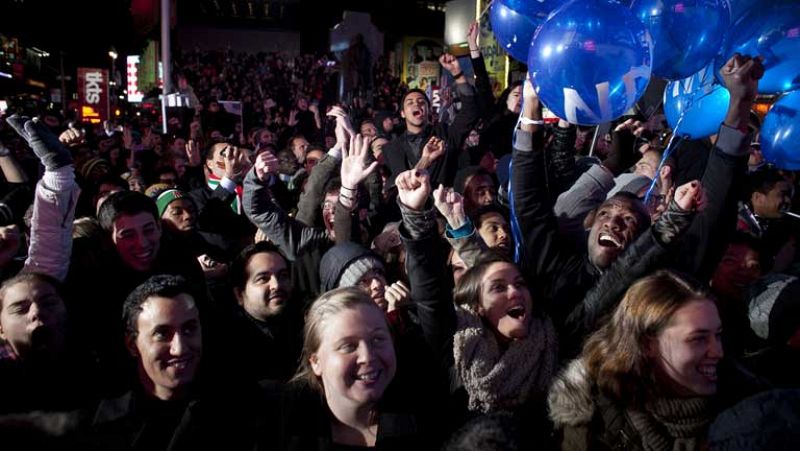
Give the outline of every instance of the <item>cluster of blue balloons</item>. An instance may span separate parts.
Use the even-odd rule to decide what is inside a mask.
[[[719,74],[721,67],[736,53],[762,56],[765,72],[759,84],[759,94],[776,95],[800,90],[800,0],[773,0],[766,2],[751,0],[631,0],[624,5],[612,0],[494,0],[490,12],[492,28],[497,39],[511,56],[528,64],[531,78],[543,103],[558,116],[573,123],[593,125],[611,121],[625,114],[645,92],[651,74],[670,81],[664,93],[665,114],[676,135],[698,140],[715,133],[724,119],[730,99]],[[785,152],[800,153],[800,147],[787,139],[800,124],[796,102],[797,94],[786,94],[768,115],[761,133],[762,149],[767,159],[788,168],[793,165]]]

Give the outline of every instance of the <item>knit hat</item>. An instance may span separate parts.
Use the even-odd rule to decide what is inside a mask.
[[[324,292],[341,287],[355,286],[366,273],[376,269],[383,271],[384,267],[383,261],[375,254],[369,250],[353,242],[346,242],[337,245],[328,250],[322,257],[319,270],[321,283],[321,291]]]
[[[773,345],[782,345],[786,343],[800,326],[800,278],[781,274],[772,274],[758,281],[751,291],[752,295],[749,305],[749,316],[751,328],[757,336]]]
[[[154,200],[157,199],[160,194],[167,190],[173,189],[171,185],[164,183],[156,183],[151,185],[145,190],[144,194],[148,197]]]
[[[106,171],[110,171],[110,164],[106,159],[95,157],[90,159],[83,163],[80,170],[80,174],[84,179],[88,179],[93,170],[101,167],[105,167]]]
[[[184,198],[188,198],[188,196],[185,192],[175,189],[171,189],[161,192],[156,199],[156,203],[158,210],[159,217],[161,217],[169,205],[169,204],[178,199]]]

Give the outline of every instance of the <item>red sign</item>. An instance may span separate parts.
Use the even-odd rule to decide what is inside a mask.
[[[96,124],[109,119],[109,84],[108,71],[104,69],[86,68],[78,68],[78,87],[81,121]]]

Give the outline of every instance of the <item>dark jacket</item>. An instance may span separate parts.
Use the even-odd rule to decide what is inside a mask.
[[[455,370],[454,338],[457,328],[456,312],[453,303],[453,283],[446,266],[448,247],[436,234],[435,215],[432,209],[421,212],[414,212],[401,205],[404,217],[400,232],[407,252],[406,263],[412,294],[423,336],[438,364],[440,376],[449,387],[447,399],[443,403],[448,409],[446,426],[449,434],[457,429],[467,421],[480,413],[468,410],[468,394]],[[526,432],[537,439],[543,449],[548,449],[551,427],[546,415],[544,400],[533,395],[512,413],[526,426]]]
[[[600,392],[595,382],[586,369],[582,360],[573,360],[552,385],[548,399],[550,416],[555,425],[562,450],[575,451],[596,450],[600,451],[623,450],[644,450],[641,435],[632,424],[626,412],[626,407]],[[766,388],[761,381],[734,362],[723,360],[720,364],[720,382],[717,394],[713,397],[712,415],[732,405],[741,399]],[[702,444],[705,440],[705,435],[697,438]]]
[[[441,122],[435,126],[429,125],[418,135],[411,134],[407,131],[394,139],[384,146],[383,153],[385,157],[385,163],[391,171],[389,185],[394,186],[394,180],[399,173],[412,168],[418,163],[421,157],[423,148],[431,136],[436,136],[446,142],[446,149],[444,155],[434,162],[429,169],[432,185],[437,187],[440,183],[446,186],[452,186],[453,179],[458,168],[459,152],[464,141],[479,118],[479,113],[474,94],[474,90],[469,84],[457,84],[456,86],[462,103],[462,107],[451,126]]]
[[[286,384],[263,384],[268,414],[264,418],[264,424],[258,428],[258,450],[321,450],[346,449],[334,444],[331,438],[331,414],[323,397],[300,380]],[[437,450],[439,441],[433,431],[440,424],[432,423],[425,413],[425,407],[429,405],[429,400],[420,399],[408,390],[397,386],[393,382],[387,389],[379,409],[377,438],[375,450]]]
[[[254,168],[248,172],[244,180],[243,211],[247,216],[281,251],[292,264],[292,274],[294,290],[298,290],[306,296],[306,300],[311,300],[319,295],[320,282],[319,273],[319,265],[323,255],[333,244],[324,228],[310,227],[290,217],[272,201],[267,183],[261,182],[256,176]]]
[[[213,190],[207,186],[199,187],[188,192],[197,210],[197,227],[200,233],[207,242],[225,253],[225,262],[232,260],[252,239],[255,230],[244,215],[234,212],[231,205],[237,195],[228,191],[220,184]]]

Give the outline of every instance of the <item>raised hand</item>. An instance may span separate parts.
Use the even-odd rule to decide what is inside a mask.
[[[443,140],[439,138],[434,135],[428,141],[423,148],[422,153],[422,157],[427,158],[431,162],[432,162],[439,158],[444,152],[445,148],[445,144]]]
[[[190,167],[197,167],[202,164],[201,157],[201,152],[199,142],[196,140],[191,139],[186,142],[185,146],[185,150],[187,158],[187,165]]]
[[[428,198],[431,192],[431,188],[429,178],[427,171],[418,169],[412,169],[399,174],[396,179],[396,185],[398,189],[398,196],[401,203],[410,209],[419,211],[423,209]]]
[[[737,53],[730,58],[720,70],[725,85],[731,95],[731,102],[744,100],[752,102],[757,94],[758,80],[764,75],[764,68],[762,64],[763,58],[759,56],[755,58],[745,55],[741,55]]]
[[[440,184],[438,188],[433,192],[434,204],[437,209],[447,221],[449,226],[453,229],[457,229],[463,226],[466,222],[466,215],[464,209],[464,201],[462,196],[451,188],[446,188]]]
[[[470,23],[467,35],[467,40],[470,50],[477,49],[479,52],[478,42],[478,38],[480,31],[480,24],[476,21],[472,21],[474,22]]]
[[[70,147],[74,146],[79,145],[85,142],[85,134],[83,130],[76,129],[73,124],[70,124],[69,128],[65,131],[60,134],[58,140],[63,144]]]
[[[270,176],[278,173],[279,161],[271,152],[265,151],[258,155],[256,158],[254,165],[257,179],[263,182],[267,182]]]
[[[37,118],[31,119],[27,117],[16,115],[11,115],[6,121],[29,145],[48,171],[52,171],[72,164],[72,157],[70,152],[58,138]]]
[[[706,199],[704,190],[701,182],[694,180],[678,187],[675,191],[673,199],[680,208],[685,211],[700,211],[704,208]]]
[[[400,281],[399,281],[385,287],[385,298],[388,304],[388,311],[390,312],[408,303],[410,299],[410,288]]]
[[[444,53],[439,57],[439,61],[443,68],[448,71],[451,75],[455,76],[462,73],[458,59],[454,56],[448,53]]]
[[[370,140],[366,137],[358,134],[350,141],[349,150],[343,148],[343,155],[340,174],[342,187],[346,190],[352,191],[356,191],[359,184],[364,180],[379,166],[376,160],[369,164],[369,158],[370,152],[369,148]]]
[[[245,173],[249,168],[249,163],[246,152],[234,146],[227,146],[224,150],[224,173],[227,178],[239,184]]]

